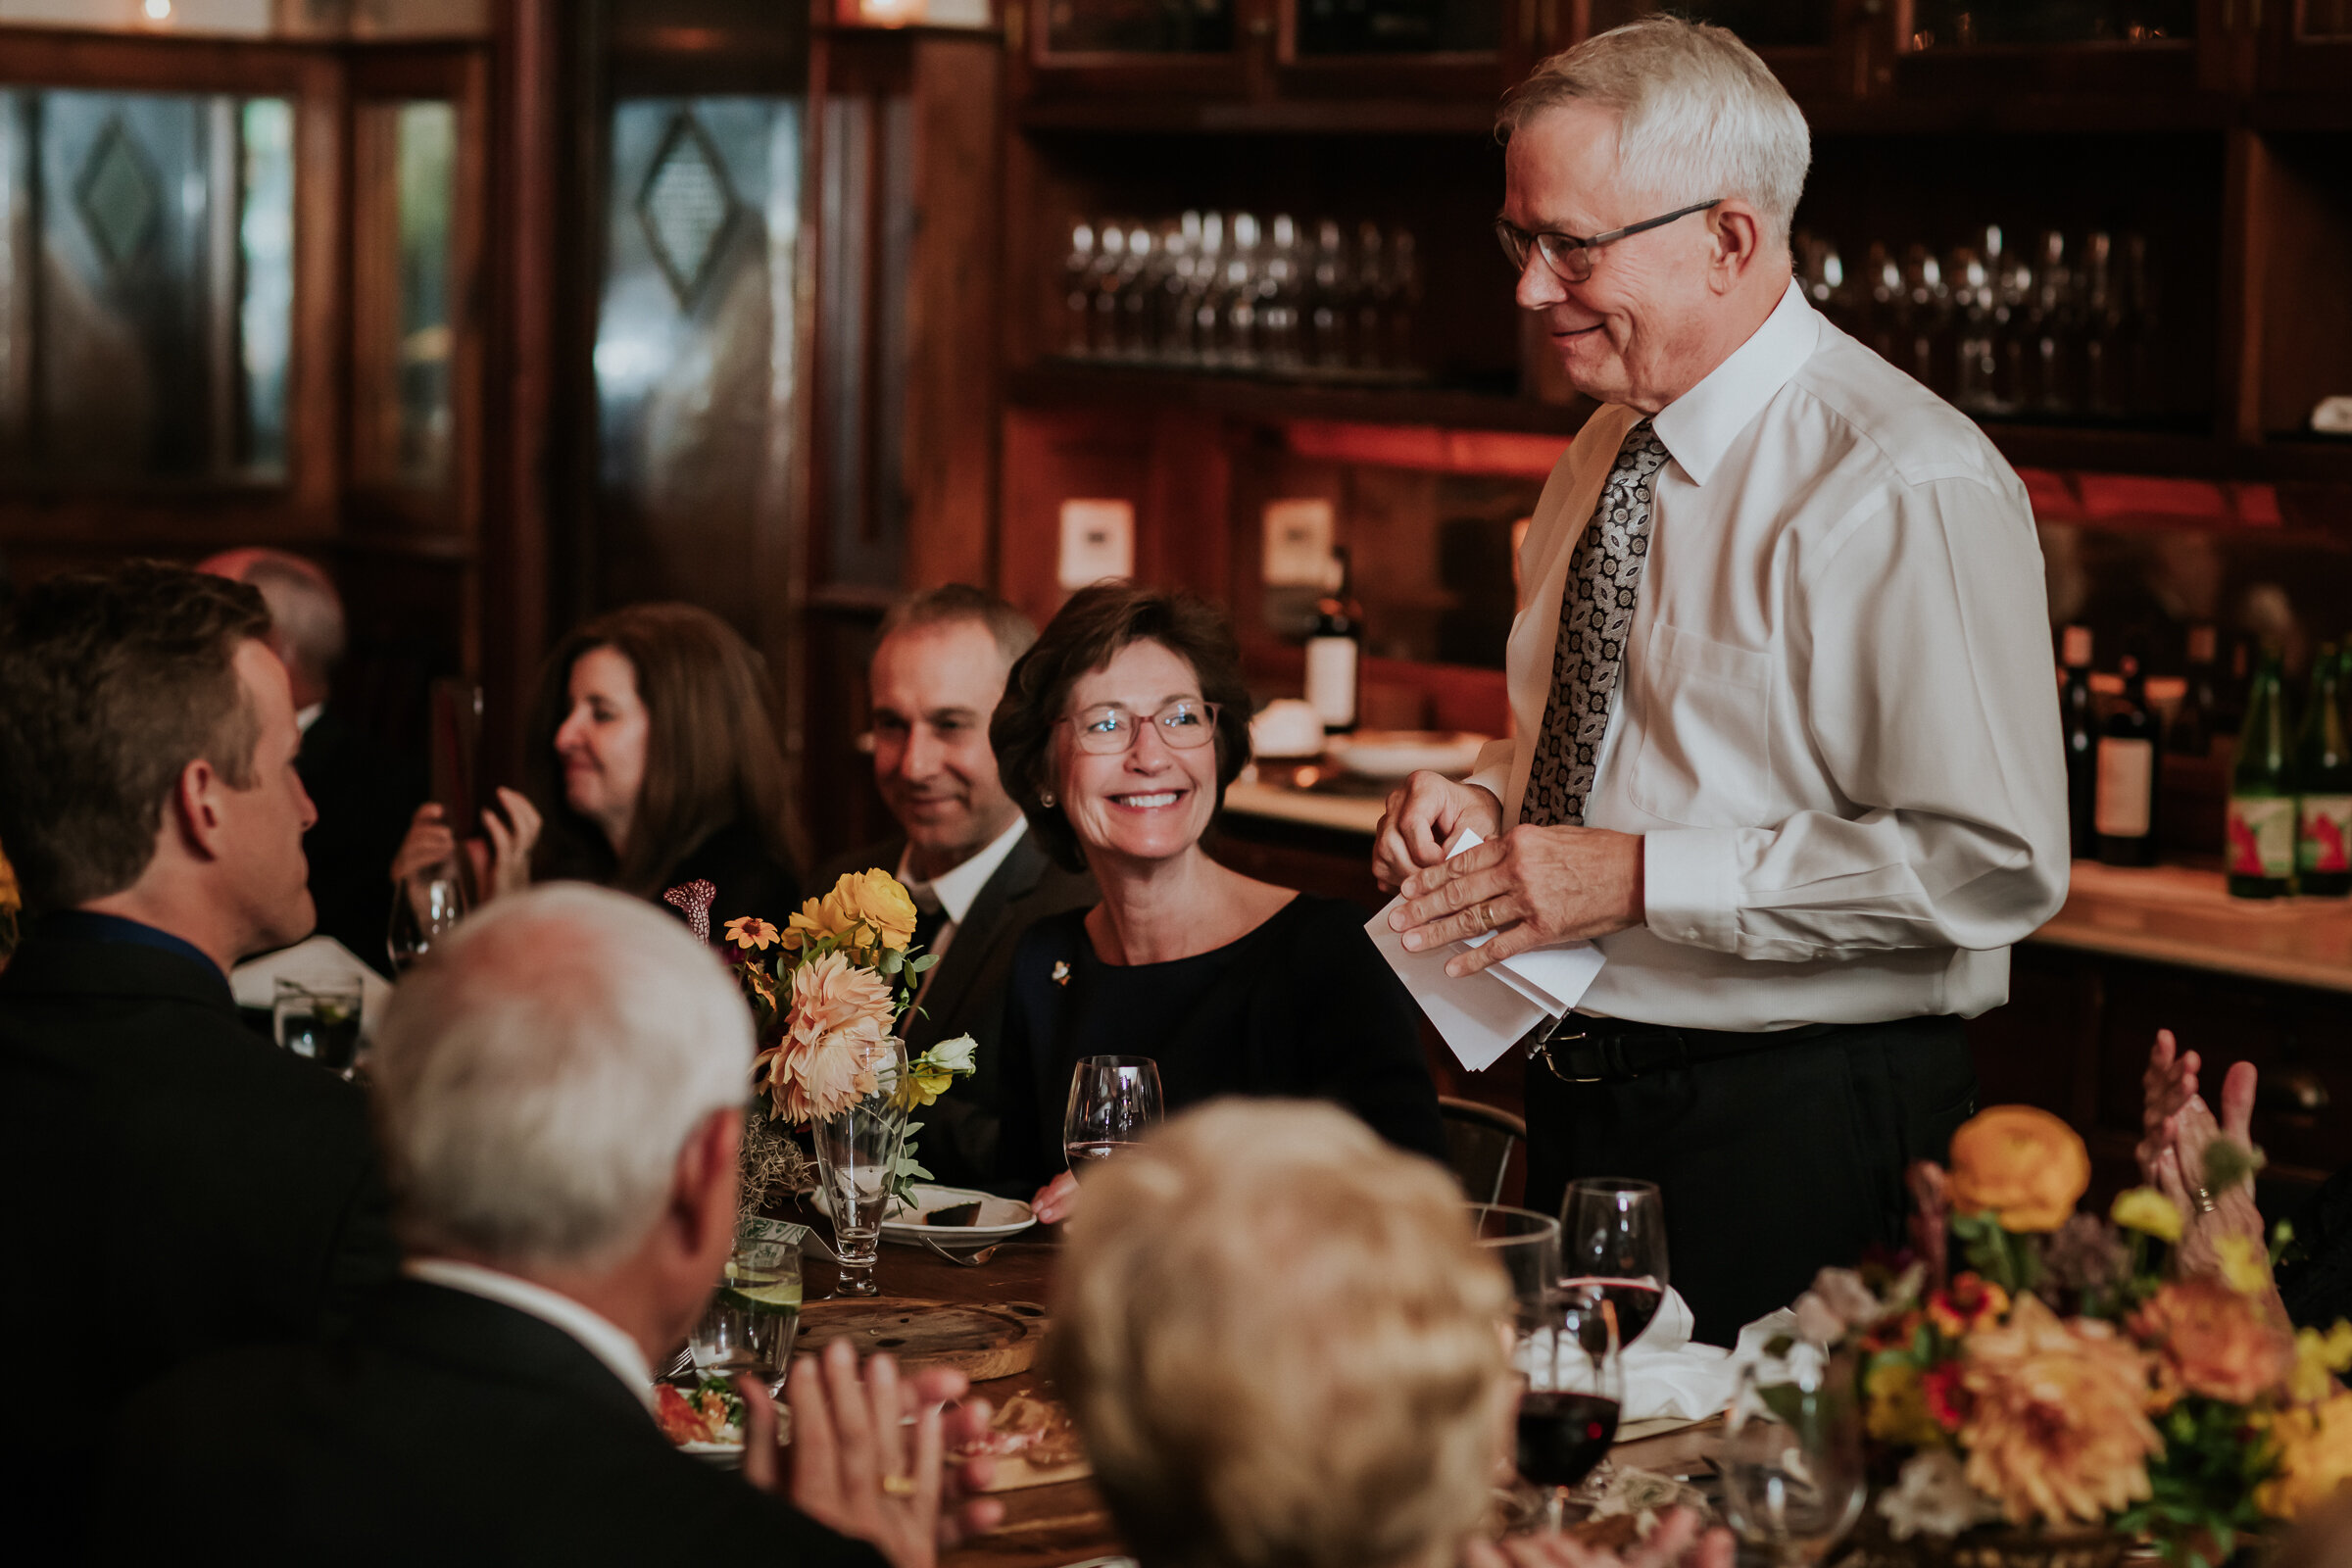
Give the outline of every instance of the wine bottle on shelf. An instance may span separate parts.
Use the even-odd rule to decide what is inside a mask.
[[[2158,770],[2158,722],[2147,703],[2138,660],[2128,655],[2122,662],[2124,692],[2103,722],[2098,746],[2094,821],[2098,860],[2112,866],[2148,866],[2156,863],[2155,792]]]
[[[2341,898],[2352,893],[2352,743],[2348,743],[2342,700],[2342,668],[2335,646],[2326,645],[2315,662],[2309,698],[2289,767],[2297,799],[2296,884],[2301,894]]]
[[[2217,628],[2208,622],[2190,626],[2187,639],[2187,685],[2180,705],[2167,731],[2167,750],[2173,753],[2197,758],[2209,757],[2213,746],[2220,703],[2216,677]]]
[[[1353,731],[1357,720],[1363,613],[1351,595],[1351,564],[1346,547],[1334,549],[1338,582],[1333,592],[1318,601],[1315,624],[1305,645],[1305,700],[1314,708],[1328,734]]]
[[[2063,685],[2061,691],[2061,711],[2067,780],[2071,853],[2078,858],[2089,858],[2095,851],[2094,808],[2096,795],[2099,723],[2097,701],[2091,688],[2092,635],[2089,627],[2072,623],[2064,628],[2062,639]]]
[[[2257,899],[2284,896],[2293,890],[2295,804],[2288,772],[2288,733],[2278,655],[2267,652],[2253,676],[2230,775],[2225,848],[2230,895]]]

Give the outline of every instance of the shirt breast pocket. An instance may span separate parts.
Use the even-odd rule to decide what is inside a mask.
[[[1653,817],[1692,827],[1763,826],[1772,797],[1769,764],[1770,708],[1769,659],[1765,653],[1713,641],[1660,621],[1652,630],[1646,654],[1647,675],[1637,683],[1646,696],[1642,738],[1628,793],[1633,805]]]

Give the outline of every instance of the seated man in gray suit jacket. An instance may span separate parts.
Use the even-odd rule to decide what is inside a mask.
[[[924,1113],[919,1157],[941,1182],[984,1188],[997,1181],[1001,1027],[1007,968],[1023,932],[1042,916],[1095,904],[1093,879],[1053,865],[1001,784],[987,730],[1011,664],[1037,637],[1036,627],[1020,612],[985,590],[951,583],[899,607],[885,621],[870,665],[875,781],[903,833],[826,866],[817,885],[826,887],[845,870],[891,869],[914,896],[920,915],[914,940],[942,959],[929,974],[906,1033],[910,1054],[966,1032],[978,1043],[977,1069]]]

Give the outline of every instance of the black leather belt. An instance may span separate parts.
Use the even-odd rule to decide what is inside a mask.
[[[1775,1031],[1725,1031],[1675,1027],[1570,1014],[1531,1034],[1526,1045],[1529,1058],[1541,1061],[1558,1080],[1580,1084],[1627,1083],[1649,1073],[1687,1067],[1697,1062],[1744,1054],[1827,1034],[1841,1025],[1812,1024]]]

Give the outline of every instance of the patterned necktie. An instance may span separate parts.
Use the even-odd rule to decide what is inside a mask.
[[[1655,474],[1670,457],[1645,416],[1629,430],[1568,569],[1547,703],[1523,805],[1522,821],[1536,826],[1582,825],[1608,718],[1611,696],[1618,685],[1651,530]]]

